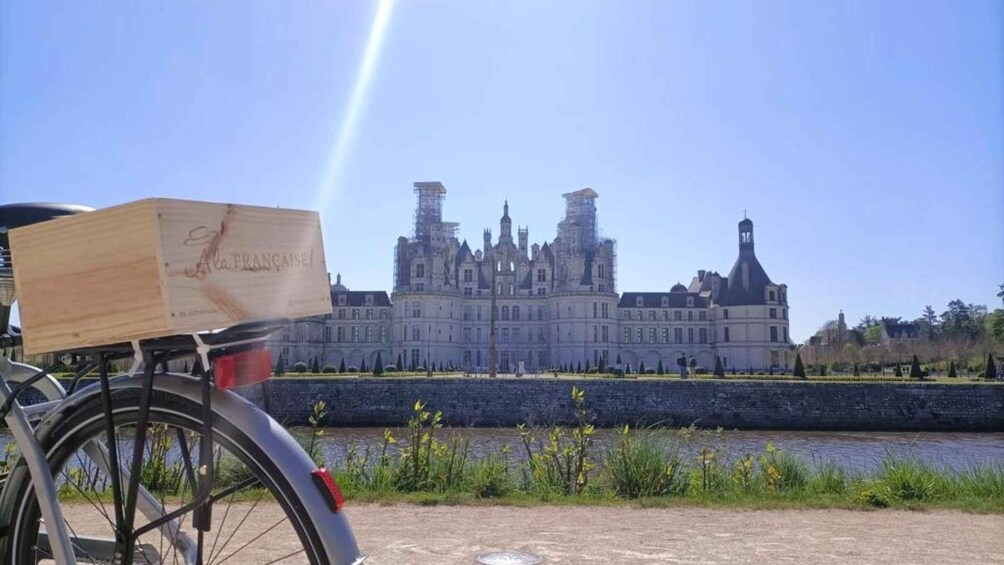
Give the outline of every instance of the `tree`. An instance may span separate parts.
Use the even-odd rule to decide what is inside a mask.
[[[721,357],[716,355],[716,358],[714,370],[714,376],[721,378],[725,376],[724,368],[721,359]]]
[[[1004,345],[1004,309],[997,309],[987,315],[984,321],[985,332],[993,339],[1000,344]]]
[[[898,377],[902,377],[903,375],[901,367],[901,363],[897,360],[894,370],[894,376]]]
[[[793,375],[798,378],[805,379],[806,377],[804,366],[799,352],[796,356]]]
[[[373,374],[376,376],[381,376],[383,373],[383,368],[382,357],[381,352],[378,351],[373,370]]]
[[[616,358],[616,363],[617,365],[621,365],[622,364],[622,360],[620,354],[618,354]]]
[[[660,359],[657,366],[657,374],[660,375],[664,375],[665,373],[664,366],[662,360]]]
[[[585,366],[585,371],[588,373],[591,367],[590,364],[590,362],[587,358]]]
[[[949,368],[948,375],[946,375],[950,378],[956,378],[957,376],[957,372],[955,363],[952,361]]]
[[[853,376],[860,376],[859,368],[857,363],[854,363],[853,366]]]
[[[999,287],[999,291],[997,295],[997,297],[1001,298],[1002,299],[1002,303],[1004,303],[1004,284],[1000,284]]]
[[[343,356],[340,362],[338,370],[339,373],[345,373],[347,369],[346,368],[345,360]]]
[[[581,361],[579,361],[577,366],[576,371],[577,374],[581,374],[583,372],[582,369],[582,365]]]
[[[368,372],[367,364],[366,363],[365,359],[363,359],[361,363],[360,370],[361,373],[365,373]]]
[[[871,345],[876,345],[882,342],[882,326],[877,324],[873,324],[864,329],[863,334],[863,338],[866,344]]]
[[[320,372],[320,366],[318,357],[315,356],[312,363],[311,368],[311,373],[315,374],[319,374]]]
[[[396,369],[399,371],[403,371],[405,369],[403,365],[402,354],[399,352],[397,359]]]
[[[278,376],[282,376],[284,373],[284,363],[282,353],[280,352],[277,358],[274,371],[274,375]],[[185,372],[188,373],[188,364],[186,361],[185,368]]]
[[[644,361],[641,361],[639,365],[639,374],[645,374],[645,368]]]
[[[917,355],[913,355],[910,371],[910,378],[914,379],[923,379],[923,373],[921,369]]]
[[[877,324],[878,320],[874,316],[870,315],[865,315],[854,329],[858,330],[859,332],[863,332],[868,328]]]
[[[818,376],[822,377],[826,376],[825,363],[819,363],[819,365]]]
[[[995,361],[993,357],[992,353],[988,353],[987,359],[987,363],[985,373],[985,377],[989,380],[995,380],[997,377],[997,369]]]

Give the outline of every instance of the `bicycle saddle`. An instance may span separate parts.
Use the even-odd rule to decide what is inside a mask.
[[[8,238],[9,230],[53,219],[59,217],[92,211],[92,208],[77,205],[44,203],[18,203],[12,204],[0,205],[0,330],[6,330],[9,317],[9,307],[14,301],[14,285]]]
[[[12,204],[0,205],[0,247],[8,248],[7,234],[10,229],[21,227],[63,216],[76,214],[94,210],[88,207],[76,205],[47,203],[18,203]]]

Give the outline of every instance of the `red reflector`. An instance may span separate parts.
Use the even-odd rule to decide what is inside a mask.
[[[340,511],[344,505],[345,500],[344,496],[327,469],[321,468],[311,472],[311,476],[319,488],[332,509],[332,511],[336,513]]]
[[[266,349],[258,349],[238,353],[217,358],[214,362],[214,375],[215,385],[218,390],[227,390],[232,388],[245,386],[261,382],[270,378],[272,369],[270,352]]]

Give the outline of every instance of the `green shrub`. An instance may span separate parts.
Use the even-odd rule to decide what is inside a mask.
[[[469,484],[472,494],[478,498],[495,498],[509,495],[515,488],[515,484],[508,470],[508,464],[507,451],[502,454],[491,454],[473,465],[470,474]]]
[[[903,459],[886,456],[883,460],[877,476],[877,481],[890,500],[907,501],[920,501],[932,498],[939,494],[940,481],[937,473],[926,464],[917,459]]]
[[[703,367],[699,367],[694,370],[695,375],[707,375],[708,373],[707,369]]]
[[[635,498],[684,494],[687,489],[687,478],[678,451],[665,451],[652,437],[636,438],[625,425],[617,445],[606,451],[603,469],[614,492],[617,496],[625,498]]]
[[[848,486],[848,478],[846,470],[830,461],[819,466],[811,482],[812,487],[814,491],[825,494],[844,494]]]
[[[293,365],[294,372],[299,373],[306,373],[308,370],[308,365],[304,362],[298,362]]]
[[[321,370],[321,373],[326,374],[333,374],[337,373],[337,368],[331,365],[324,365]]]
[[[766,453],[760,457],[760,466],[765,485],[769,490],[778,491],[803,489],[807,484],[810,473],[805,461],[789,453],[782,451],[769,442],[766,449]]]

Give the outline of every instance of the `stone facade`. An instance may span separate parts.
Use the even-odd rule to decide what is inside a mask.
[[[280,422],[306,423],[314,403],[324,399],[330,408],[327,426],[404,426],[412,415],[414,401],[421,399],[430,410],[442,410],[445,424],[457,426],[510,427],[522,423],[537,425],[574,423],[570,394],[573,385],[584,390],[591,419],[599,426],[615,426],[619,424],[740,428],[738,429],[996,431],[1004,429],[1004,386],[983,384],[894,383],[853,383],[628,379],[561,379],[524,377],[519,379],[455,378],[357,378],[311,379],[281,378],[270,380],[272,413]],[[260,387],[248,387],[240,392],[260,403]]]
[[[679,283],[666,292],[617,292],[615,241],[599,236],[596,208],[597,192],[589,188],[564,194],[566,209],[553,240],[529,245],[529,229],[519,227],[514,238],[508,202],[504,203],[497,240],[485,229],[480,250],[457,238],[458,223],[443,221],[442,208],[446,190],[438,181],[414,183],[417,202],[413,235],[398,238],[394,256],[394,288],[389,300],[383,291],[348,292],[339,279],[332,292],[335,315],[296,323],[290,333],[273,343],[274,355],[283,350],[287,365],[319,357],[336,365],[343,357],[348,365],[359,367],[363,358],[371,369],[379,350],[386,366],[399,362],[406,368],[434,365],[485,373],[489,367],[493,332],[499,373],[538,372],[564,365],[574,367],[621,366],[630,370],[655,369],[661,361],[666,370],[675,373],[680,356],[710,371],[720,356],[727,370],[786,369],[793,360],[789,351],[787,286],[772,282],[754,255],[753,222],[746,218],[739,223],[739,257],[727,276],[701,269],[687,287]],[[338,304],[337,300],[360,300],[371,295],[378,318],[341,318],[344,312],[358,313],[369,310]]]

